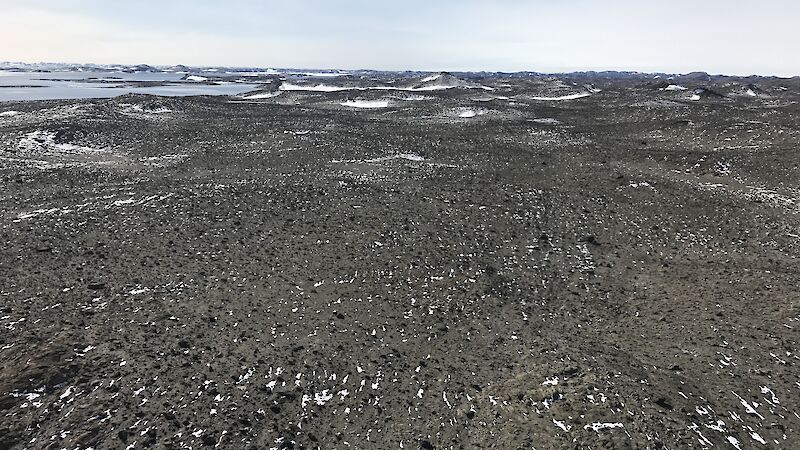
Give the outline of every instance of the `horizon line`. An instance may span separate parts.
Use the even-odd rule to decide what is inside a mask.
[[[800,75],[786,75],[755,73],[748,74],[714,73],[702,70],[695,70],[684,72],[653,71],[629,69],[591,68],[580,69],[576,68],[550,71],[528,70],[452,69],[386,69],[364,68],[338,68],[304,67],[259,66],[243,65],[194,65],[179,63],[170,64],[130,63],[67,62],[45,61],[0,61],[0,64],[49,65],[119,66],[135,66],[142,65],[157,68],[166,68],[178,66],[184,66],[191,69],[228,69],[293,70],[339,71],[344,72],[353,71],[378,72],[389,72],[398,73],[405,72],[438,73],[444,72],[455,73],[505,73],[509,74],[528,73],[547,75],[565,75],[583,73],[626,73],[646,75],[679,75],[702,74],[714,76],[746,78],[753,77],[791,79],[800,77]]]

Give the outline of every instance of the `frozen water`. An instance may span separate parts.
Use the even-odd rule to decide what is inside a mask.
[[[49,73],[27,72],[0,72],[0,101],[56,100],[63,99],[111,98],[128,94],[144,94],[168,96],[219,95],[237,95],[257,89],[259,85],[243,83],[219,84],[202,84],[180,83],[181,75],[177,73],[73,72],[53,72]],[[137,86],[132,82],[160,82],[166,85],[142,87]],[[96,82],[105,79],[105,82]]]

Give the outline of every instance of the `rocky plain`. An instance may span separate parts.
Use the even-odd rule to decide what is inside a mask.
[[[800,79],[588,74],[545,76],[400,75],[322,79],[262,77],[259,89],[241,96],[160,97],[134,94],[114,98],[0,103],[0,448],[5,449],[631,449],[800,449],[800,215]]]

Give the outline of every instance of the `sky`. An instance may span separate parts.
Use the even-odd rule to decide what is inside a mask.
[[[624,70],[678,73],[704,71],[716,74],[800,76],[800,58],[795,57],[800,39],[800,3],[796,0],[605,0],[392,0],[260,0],[0,0],[0,61],[173,65],[178,64],[215,66],[453,71],[521,71],[562,72],[586,70]]]

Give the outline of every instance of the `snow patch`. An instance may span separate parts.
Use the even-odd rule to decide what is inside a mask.
[[[340,87],[321,84],[318,84],[314,86],[308,86],[298,85],[287,83],[283,83],[279,88],[280,90],[287,91],[298,91],[321,92],[338,92],[343,91],[352,90],[355,88],[347,87]]]
[[[396,159],[402,159],[415,162],[421,162],[425,160],[424,157],[416,154],[408,153],[403,153],[390,156],[381,157],[363,160],[332,160],[331,163],[377,163],[384,162]],[[362,373],[364,370],[357,366],[358,373]]]
[[[413,94],[409,94],[409,95],[393,97],[393,98],[397,98],[403,101],[422,101],[431,99],[431,97],[422,96],[422,95]]]
[[[320,406],[324,405],[334,397],[334,394],[331,393],[330,394],[328,390],[323,390],[322,392],[316,393],[314,395],[314,400],[316,404]]]
[[[363,100],[354,100],[341,103],[339,105],[352,108],[373,109],[386,108],[390,106],[390,102],[387,100],[373,100],[369,101]]]
[[[727,439],[730,444],[734,446],[737,450],[741,450],[741,447],[740,442],[736,438],[732,436],[728,436]]]
[[[262,92],[260,93],[253,94],[242,96],[243,99],[251,100],[273,98],[278,96],[282,94],[282,92]]]
[[[67,388],[59,397],[60,400],[63,400],[67,398],[72,395],[74,388],[75,387],[71,386]]]
[[[763,445],[767,445],[767,442],[756,432],[752,432],[751,434],[751,438],[760,443]]]
[[[419,155],[413,154],[400,154],[396,156],[396,158],[403,159],[411,161],[420,162],[425,160],[425,158]]]
[[[544,386],[555,386],[559,384],[559,377],[555,377],[551,379],[547,379],[541,384]]]
[[[561,96],[553,97],[531,97],[532,100],[543,101],[558,101],[571,100],[578,99],[591,96],[592,94],[584,92],[585,93],[578,93]]]
[[[47,150],[62,153],[75,154],[100,153],[105,150],[96,149],[69,143],[55,143],[56,133],[49,131],[40,130],[28,133],[21,139],[18,145],[19,149],[25,151]]]
[[[134,113],[157,114],[164,114],[174,112],[170,109],[165,107],[154,108],[156,109],[146,108],[140,105],[134,104],[125,103],[121,103],[120,106],[123,107],[123,113]]]
[[[589,424],[584,426],[584,429],[591,429],[596,432],[606,429],[623,428],[623,423],[604,423],[594,422],[596,423]]]
[[[351,74],[344,72],[305,72],[296,74],[294,74],[306,77],[323,78],[331,78],[347,76]]]
[[[553,421],[554,425],[561,429],[565,432],[568,432],[571,428],[570,426],[566,425],[563,421],[559,421],[555,419],[551,420]]]

